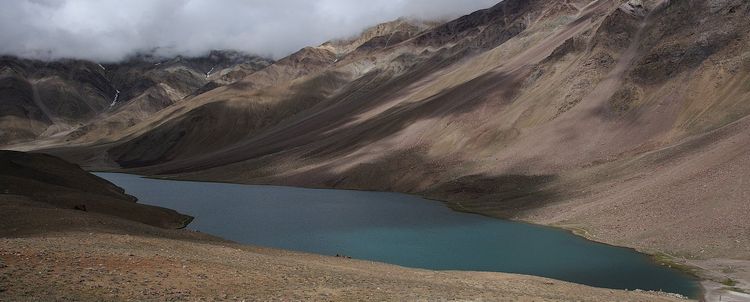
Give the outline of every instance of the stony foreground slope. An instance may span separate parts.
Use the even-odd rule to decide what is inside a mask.
[[[0,298],[15,301],[264,301],[453,301],[457,300],[492,301],[687,301],[664,294],[601,289],[535,277],[492,273],[442,272],[411,269],[376,263],[240,246],[231,243],[199,242],[129,235],[95,234],[73,232],[42,238],[0,238],[0,258],[4,262],[0,272]]]

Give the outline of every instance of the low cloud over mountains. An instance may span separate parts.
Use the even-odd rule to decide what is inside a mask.
[[[40,59],[75,58],[103,61],[116,61],[136,52],[155,50],[161,55],[199,55],[213,49],[235,49],[279,58],[307,45],[315,45],[333,38],[355,35],[368,26],[405,16],[430,19],[455,16],[490,6],[499,0],[380,0],[376,1],[322,0],[317,1],[297,0],[252,1],[238,0],[215,1],[209,0],[132,0],[128,1],[106,0],[26,0],[6,2],[0,14],[0,53]]]

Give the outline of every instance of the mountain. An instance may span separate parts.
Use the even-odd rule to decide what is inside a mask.
[[[306,48],[226,85],[199,91],[131,123],[110,114],[102,114],[99,122],[80,127],[64,136],[12,146],[52,153],[88,167],[183,179],[408,192],[442,200],[458,210],[573,229],[594,240],[671,256],[719,271],[718,260],[750,261],[749,191],[750,153],[746,147],[750,140],[750,34],[748,20],[750,2],[742,0],[559,0],[505,0],[497,5],[442,24],[403,19],[369,29],[359,37]],[[34,108],[33,88],[19,84],[6,84],[13,99]],[[28,110],[23,121],[41,129],[46,123],[43,110]]]
[[[0,58],[0,127],[0,144],[9,144],[66,134],[74,138],[85,135],[91,129],[109,128],[113,133],[139,122],[146,116],[171,105],[191,95],[234,82],[270,64],[270,60],[233,51],[214,51],[202,57],[188,58],[162,58],[151,55],[137,55],[123,62],[112,64],[102,64],[78,60],[66,60],[47,62],[23,59],[6,56]],[[108,125],[95,123],[108,116]]]

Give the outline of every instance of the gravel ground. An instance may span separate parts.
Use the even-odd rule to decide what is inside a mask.
[[[66,232],[47,236],[0,239],[0,301],[311,301],[546,301],[682,301],[676,297],[658,293],[630,292],[595,288],[536,277],[492,273],[444,272],[410,269],[384,264],[250,247],[218,242],[202,242],[118,234]]]

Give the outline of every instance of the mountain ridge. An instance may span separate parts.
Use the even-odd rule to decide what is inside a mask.
[[[80,136],[87,129],[85,125],[112,113],[129,116],[121,123],[130,124],[139,123],[143,116],[160,110],[183,99],[209,83],[218,86],[229,84],[269,64],[269,60],[232,51],[214,51],[203,57],[189,58],[177,57],[168,59],[146,55],[136,55],[120,63],[104,64],[89,61],[68,59],[45,62],[8,56],[0,57],[0,80],[7,83],[2,87],[10,91],[0,94],[0,96],[10,96],[2,101],[4,115],[0,116],[3,132],[0,136],[0,144],[10,144],[41,139],[69,131],[75,131],[74,136]],[[26,121],[32,122],[29,126],[17,125]],[[123,105],[132,107],[125,110],[117,110]]]
[[[742,181],[749,173],[750,154],[743,147],[748,141],[750,102],[750,37],[747,30],[750,5],[743,0],[509,1],[439,25],[410,24],[406,19],[375,29],[356,39],[332,42],[300,50],[232,83],[190,96],[122,129],[66,141],[33,142],[13,148],[42,150],[96,169],[108,169],[168,178],[406,192],[443,200],[454,209],[505,218],[585,230],[591,239],[639,249],[654,254],[665,253],[693,261],[716,259],[750,260],[750,225],[745,218],[750,209],[746,197],[750,192]]]

